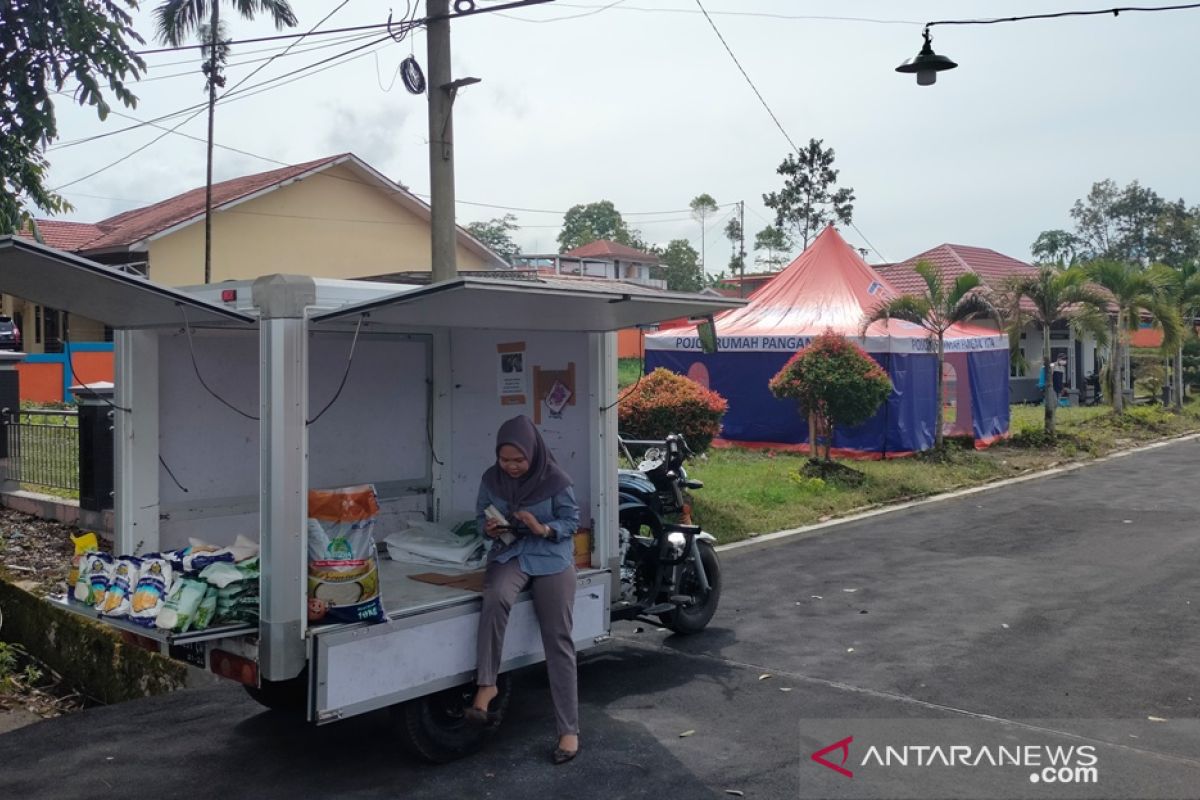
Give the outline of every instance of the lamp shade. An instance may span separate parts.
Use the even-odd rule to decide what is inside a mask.
[[[935,53],[932,49],[930,36],[927,30],[924,35],[924,43],[922,48],[916,56],[906,60],[896,68],[896,72],[916,74],[918,85],[933,85],[936,81],[936,73],[958,67],[957,63],[947,57]]]

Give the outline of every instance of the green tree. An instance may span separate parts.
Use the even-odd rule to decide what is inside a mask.
[[[1186,263],[1178,271],[1165,265],[1155,265],[1150,268],[1155,283],[1163,286],[1163,296],[1180,318],[1180,334],[1174,348],[1167,348],[1165,341],[1164,348],[1172,352],[1172,402],[1176,411],[1181,411],[1185,394],[1184,365],[1184,349],[1186,341],[1196,337],[1194,321],[1200,313],[1200,268],[1195,261]]]
[[[808,146],[797,154],[789,153],[777,169],[777,173],[785,177],[781,191],[763,195],[764,204],[776,212],[776,228],[794,230],[805,248],[825,225],[836,220],[846,225],[852,223],[854,191],[849,187],[836,188],[839,171],[833,168],[835,153],[832,147],[822,148],[823,140],[811,138]]]
[[[15,233],[33,221],[30,207],[52,214],[71,210],[71,204],[44,184],[49,166],[44,149],[58,137],[53,93],[61,91],[69,80],[79,84],[72,96],[82,105],[94,105],[101,120],[106,118],[111,108],[100,88],[103,82],[122,105],[136,107],[136,100],[125,81],[138,79],[146,66],[128,43],[144,41],[133,29],[127,8],[137,8],[135,0],[8,0],[0,5],[0,126],[0,235]]]
[[[1124,373],[1124,363],[1129,334],[1139,328],[1143,317],[1148,318],[1151,324],[1161,328],[1164,334],[1164,348],[1174,348],[1180,340],[1181,324],[1178,312],[1167,299],[1168,279],[1160,271],[1146,270],[1127,262],[1100,260],[1085,265],[1086,272],[1091,281],[1109,292],[1111,358],[1110,363],[1112,389],[1110,393],[1114,411],[1121,413],[1124,405],[1124,389],[1128,384],[1128,378]]]
[[[610,240],[645,251],[647,247],[638,231],[630,229],[612,202],[607,200],[603,200],[587,204],[578,204],[569,208],[564,217],[562,229],[557,238],[561,252],[567,252],[576,248],[597,240]]]
[[[227,29],[219,13],[221,4],[219,0],[166,0],[155,9],[157,39],[173,47],[178,47],[194,32],[198,32],[204,45],[202,71],[208,96],[208,113],[206,175],[204,282],[211,283],[211,222],[214,120],[217,89],[226,85],[222,70],[229,53],[229,45],[224,39]],[[229,0],[232,8],[244,19],[251,20],[261,14],[269,14],[277,30],[294,25],[298,22],[287,0]]]
[[[701,230],[700,242],[701,246],[701,266],[704,270],[707,266],[706,255],[706,219],[718,211],[718,206],[714,198],[705,192],[693,198],[689,205],[692,216],[700,224]]]
[[[1044,431],[1051,436],[1055,434],[1055,417],[1058,401],[1052,376],[1050,328],[1063,320],[1079,331],[1092,333],[1101,344],[1106,340],[1107,320],[1106,308],[1108,297],[1089,282],[1087,274],[1079,267],[1062,270],[1044,264],[1035,274],[1017,276],[1010,280],[1007,288],[1012,310],[1008,317],[1011,336],[1019,336],[1025,320],[1020,312],[1020,302],[1023,298],[1032,306],[1031,317],[1041,327],[1043,346],[1043,367],[1045,379],[1044,404]]]
[[[1077,262],[1080,243],[1074,234],[1060,229],[1055,229],[1041,232],[1031,247],[1031,252],[1036,262],[1040,264],[1053,264],[1061,268],[1072,266]]]
[[[853,427],[869,420],[892,391],[892,383],[880,365],[856,345],[828,329],[794,355],[769,382],[769,388],[776,397],[795,399],[809,420],[810,454],[813,459],[819,458],[819,441],[825,439],[824,460],[830,462],[833,433],[835,426]]]
[[[958,276],[953,283],[947,283],[940,272],[930,263],[921,261],[913,268],[926,284],[923,294],[905,294],[882,302],[868,313],[862,325],[863,334],[872,322],[894,318],[910,322],[924,328],[937,343],[937,414],[935,436],[936,448],[941,449],[943,442],[944,408],[943,393],[944,335],[954,325],[983,317],[998,318],[998,313],[992,302],[980,289],[983,283],[977,274],[968,272]]]
[[[768,225],[757,233],[754,242],[754,248],[755,252],[766,251],[766,256],[756,256],[756,262],[772,271],[778,270],[788,260],[787,255],[794,245],[787,233],[780,227]]]
[[[704,288],[705,283],[703,271],[699,263],[699,254],[686,239],[676,239],[669,242],[667,246],[658,252],[661,268],[669,289],[673,291],[697,292]]]
[[[475,238],[502,257],[510,265],[521,252],[519,245],[512,239],[512,233],[520,229],[515,214],[507,213],[501,217],[468,223],[464,228]]]
[[[735,216],[730,218],[724,230],[724,235],[731,242],[732,251],[729,263],[729,268],[732,275],[744,275],[745,265],[744,236],[742,224],[739,217]]]

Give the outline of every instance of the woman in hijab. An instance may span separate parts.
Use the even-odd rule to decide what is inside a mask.
[[[509,612],[518,594],[530,585],[545,652],[558,735],[552,759],[557,765],[571,760],[579,752],[576,662],[572,631],[576,579],[573,558],[573,536],[579,525],[579,512],[570,477],[561,469],[532,421],[522,414],[503,423],[496,437],[496,462],[483,475],[476,504],[477,520],[483,532],[494,541],[488,556],[478,637],[477,692],[472,706],[465,710],[467,718],[478,725],[489,722],[489,705],[498,693],[496,684]],[[506,519],[508,526],[485,512],[491,505]]]

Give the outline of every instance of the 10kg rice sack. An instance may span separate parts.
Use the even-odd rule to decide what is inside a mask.
[[[173,568],[170,561],[158,554],[151,554],[142,558],[142,564],[137,584],[132,597],[129,617],[131,621],[150,627],[154,626],[156,619],[164,604],[168,590],[172,586]]]
[[[373,486],[356,486],[332,490],[311,490],[308,494],[308,591],[309,601],[308,618],[310,622],[341,622],[382,621],[384,616],[379,587],[378,558],[373,532],[379,509]]]
[[[140,575],[141,562],[139,558],[131,556],[121,556],[116,562],[110,583],[103,600],[98,609],[104,615],[114,617],[124,617],[129,614],[132,596]]]

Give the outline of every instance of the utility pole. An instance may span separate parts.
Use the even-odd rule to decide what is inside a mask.
[[[207,128],[206,191],[205,207],[204,252],[204,284],[212,283],[211,262],[212,238],[212,197],[214,124],[216,93],[218,78],[217,70],[219,39],[219,0],[213,0],[211,12],[208,73],[208,84],[209,94]]]
[[[457,86],[452,85],[449,14],[450,0],[427,0],[427,56],[429,75],[427,92],[428,100],[429,135],[432,281],[436,282],[450,280],[457,276],[456,252],[455,196],[452,107]]]

